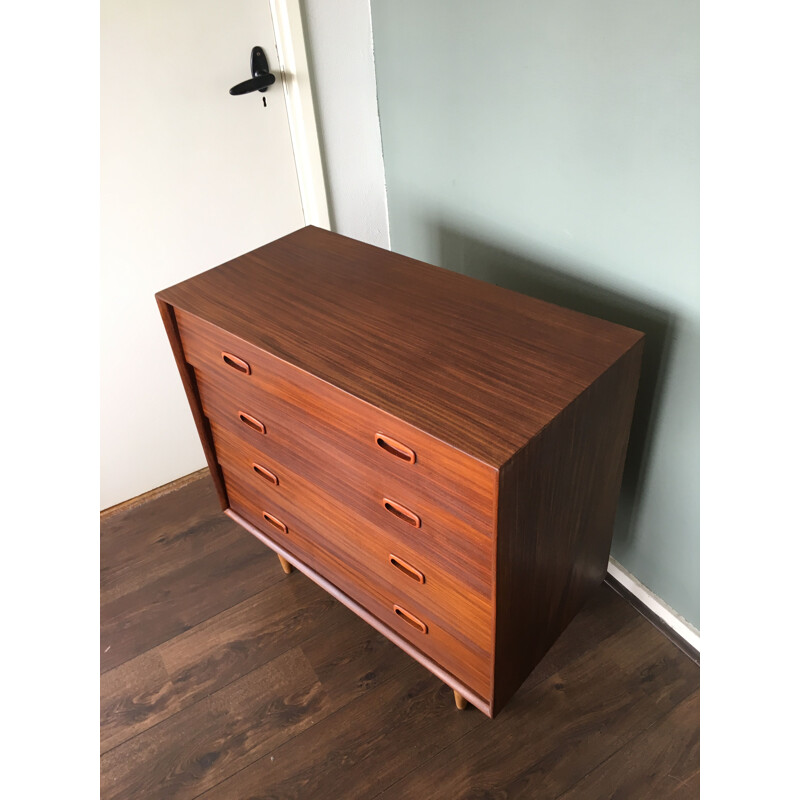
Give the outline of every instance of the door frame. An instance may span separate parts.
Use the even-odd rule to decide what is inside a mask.
[[[330,230],[330,220],[327,189],[325,180],[314,105],[312,85],[306,50],[306,41],[300,4],[300,0],[269,0],[286,105],[304,218],[306,223]]]

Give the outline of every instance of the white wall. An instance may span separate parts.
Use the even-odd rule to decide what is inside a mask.
[[[309,61],[314,85],[315,105],[327,181],[332,230],[384,248],[390,247],[384,169],[378,113],[369,0],[302,0]]]

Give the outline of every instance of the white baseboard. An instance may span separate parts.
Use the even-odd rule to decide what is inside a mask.
[[[698,630],[647,588],[611,557],[608,566],[608,573],[638,600],[663,621],[678,636],[699,653],[700,649],[700,635]]]

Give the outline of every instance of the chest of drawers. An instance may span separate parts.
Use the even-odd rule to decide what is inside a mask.
[[[605,576],[644,339],[641,333],[559,307],[310,226],[159,293],[157,299],[223,511],[454,688],[459,705],[465,699],[492,717],[502,708]]]

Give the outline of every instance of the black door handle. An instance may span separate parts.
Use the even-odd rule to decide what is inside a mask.
[[[268,87],[275,83],[276,78],[269,70],[266,56],[262,48],[255,46],[251,52],[251,72],[252,78],[236,85],[230,89],[230,95],[239,95],[256,91],[266,92]]]
[[[268,86],[272,85],[275,81],[275,76],[271,74],[267,76],[261,76],[247,80],[234,86],[230,90],[230,95],[239,95],[252,92],[256,90],[266,92]]]

